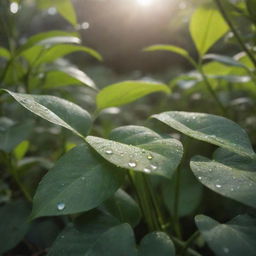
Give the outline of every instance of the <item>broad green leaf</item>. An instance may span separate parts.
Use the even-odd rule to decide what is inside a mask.
[[[224,256],[228,255],[237,256],[245,255],[248,256],[254,256],[256,249],[256,220],[252,218],[247,215],[239,215],[230,221],[224,224],[222,224],[211,218],[207,216],[202,215],[198,215],[195,219],[197,225],[202,235],[212,250],[215,252],[216,256]]]
[[[247,67],[242,63],[238,61],[231,57],[223,55],[213,54],[208,54],[204,56],[204,59],[210,59],[221,63],[225,65],[239,67],[247,69]]]
[[[202,6],[196,10],[192,16],[190,23],[190,32],[199,54],[202,56],[227,32],[229,28],[219,11],[209,6]]]
[[[30,210],[27,204],[23,201],[14,201],[12,202],[7,204],[0,207],[0,216],[1,220],[0,224],[1,236],[0,250],[0,254],[2,254],[6,252],[16,246],[24,237],[28,230],[29,226],[28,218],[30,211]]]
[[[243,129],[237,124],[230,120],[223,117],[210,114],[187,112],[171,111],[169,112],[165,112],[152,116],[160,121],[186,135],[199,140],[203,141],[225,148],[229,150],[237,153],[244,156],[255,157],[255,154],[252,148],[249,138],[244,129]]]
[[[73,25],[76,25],[77,23],[77,19],[75,10],[71,0],[39,0],[37,1],[40,8],[45,9],[52,7],[55,7],[57,10],[63,17],[64,18]]]
[[[197,182],[194,176],[190,170],[184,169],[180,169],[180,190],[179,194],[178,213],[180,217],[191,215],[196,210],[200,203],[202,199],[203,191],[203,186]],[[176,179],[175,180],[176,173],[173,178],[169,181],[170,180],[164,182],[161,187],[165,204],[172,215],[174,214],[175,189]]]
[[[134,101],[144,96],[154,92],[158,92],[161,91],[166,93],[170,93],[170,89],[167,86],[167,85],[149,82],[143,81],[124,81],[126,82],[122,82],[115,84],[113,84],[104,88],[98,93],[96,101],[97,101],[97,106],[99,110],[106,108],[116,106],[120,106]]]
[[[30,122],[20,123],[8,126],[9,127],[3,125],[4,120],[2,118],[0,121],[1,128],[0,129],[0,150],[2,150],[8,153],[9,153],[19,144],[25,139],[27,139],[31,132],[32,132],[33,126],[33,122]]]
[[[175,248],[173,243],[167,234],[166,234],[162,232],[153,232],[148,234],[141,240],[138,256],[155,256],[159,255],[164,256],[175,256]]]
[[[117,218],[118,219],[123,223],[129,223],[132,227],[136,226],[139,222],[141,217],[140,209],[137,204],[133,199],[133,198],[128,195],[124,190],[119,189],[115,194],[115,195],[103,203],[103,205],[101,208]]]
[[[18,161],[22,159],[25,155],[29,147],[29,143],[30,145],[29,141],[25,140],[23,141],[18,145],[16,147],[14,150],[14,153],[15,157]]]
[[[93,210],[75,219],[75,225],[71,227],[67,227],[61,232],[46,256],[79,256],[83,255],[93,247],[102,234],[112,227],[121,224],[117,220],[112,217],[108,215],[103,214],[97,210]]]
[[[98,239],[92,249],[85,254],[85,256],[122,256],[120,255],[129,256],[137,256],[137,251],[136,247],[135,240],[132,228],[127,224],[125,223],[111,228],[107,231],[101,235],[100,239]]]
[[[175,53],[180,55],[188,59],[190,59],[191,58],[189,54],[185,49],[172,45],[163,45],[159,44],[161,45],[154,45],[144,48],[144,51],[167,51]]]
[[[178,141],[170,138],[164,139],[158,134],[154,135],[154,132],[146,128],[133,126],[131,127],[127,126],[119,129],[116,133],[123,134],[122,141],[126,141],[123,143],[92,136],[88,136],[86,140],[103,158],[117,166],[127,169],[131,169],[136,171],[143,172],[147,174],[163,176],[169,178],[172,176],[180,162],[183,152],[182,144]],[[142,135],[148,132],[152,134],[148,135],[155,137],[146,143],[147,136],[145,139]],[[142,142],[144,139],[145,143],[141,144],[137,144],[136,136],[142,138],[137,138]],[[128,145],[125,144],[128,140],[133,142]],[[114,135],[117,140],[118,136],[112,133],[112,139]],[[134,139],[131,139],[131,133],[133,133]],[[136,145],[136,146],[131,145],[132,144]]]
[[[226,197],[231,198],[242,203],[256,208],[256,199],[255,195],[256,191],[256,160],[254,159],[243,157],[228,151],[222,149],[218,149],[215,154],[213,161],[205,157],[200,156],[196,156],[191,159],[190,165],[193,172],[200,182],[212,190]]]
[[[123,172],[117,168],[105,161],[88,146],[84,144],[74,148],[68,152],[61,158],[57,162],[53,168],[46,174],[40,183],[35,195],[32,214],[33,218],[43,216],[62,215],[83,212],[94,208],[113,195],[121,185],[123,180]]]
[[[66,128],[70,130],[76,134],[82,137],[86,136],[90,128],[91,124],[91,118],[88,112],[77,105],[73,103],[63,99],[54,96],[44,95],[32,95],[28,94],[16,93],[6,90],[4,90],[8,93],[18,102],[24,107],[30,111],[48,121]]]
[[[102,60],[102,56],[96,51],[91,48],[83,46],[77,45],[61,44],[57,44],[59,45],[55,45],[47,50],[43,56],[38,59],[37,64],[41,63],[50,62],[56,59],[75,52],[83,52],[88,54],[97,59],[101,61]]]
[[[16,55],[18,55],[22,52],[30,48],[35,45],[39,44],[40,42],[50,38],[61,37],[67,38],[70,37],[77,37],[79,40],[78,35],[79,34],[72,32],[72,33],[64,31],[56,30],[51,30],[53,31],[44,32],[36,34],[30,37],[26,43],[19,48],[18,49]],[[80,44],[80,41],[79,42]]]
[[[5,49],[7,48],[0,47],[0,57],[5,58],[3,59],[9,60],[11,58],[11,54],[10,54],[9,50]]]

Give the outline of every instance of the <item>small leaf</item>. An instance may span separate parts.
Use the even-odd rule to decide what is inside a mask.
[[[37,0],[39,7],[43,9],[47,9],[51,7],[55,7],[57,10],[63,17],[64,18],[73,25],[76,25],[77,23],[77,19],[76,15],[75,10],[71,1],[69,0]]]
[[[227,32],[229,28],[219,11],[215,9],[208,6],[202,6],[196,10],[192,16],[190,23],[190,33],[198,51],[201,56],[205,54],[214,44],[216,42]]]
[[[207,216],[201,215],[197,215],[195,219],[197,225],[204,238],[210,247],[215,253],[218,256],[227,256],[225,255],[239,256],[243,255],[250,256],[254,256],[256,249],[256,220],[246,215],[240,215],[225,224],[221,224],[213,219]]]
[[[137,255],[137,251],[136,247],[135,240],[132,228],[127,224],[121,224],[110,229],[101,235],[100,239],[98,239],[93,247],[90,251],[85,254],[85,256],[122,256],[120,255],[129,256],[135,256]]]
[[[223,117],[210,114],[188,112],[170,111],[151,116],[184,134],[193,138],[213,144],[227,149],[236,153],[244,156],[255,157],[255,154],[253,150],[248,136],[244,130],[238,125],[232,121]]]
[[[11,54],[10,54],[9,50],[5,49],[7,48],[0,47],[0,57],[5,58],[3,59],[9,60],[11,58]]]
[[[16,147],[14,150],[14,153],[15,157],[18,161],[22,159],[25,155],[29,147],[29,143],[30,145],[29,141],[25,140],[23,141],[17,146]]]
[[[91,124],[91,118],[88,112],[77,105],[73,103],[63,99],[54,96],[44,95],[32,95],[28,94],[16,93],[6,90],[3,90],[8,93],[18,102],[24,107],[30,111],[48,121],[66,128],[70,130],[76,134],[82,137],[86,136],[90,128]]]
[[[175,248],[173,243],[167,234],[166,234],[162,232],[153,232],[148,234],[141,240],[138,256],[154,256],[158,255],[165,256],[175,256]]]
[[[2,234],[1,238],[0,249],[0,254],[2,254],[6,252],[16,246],[24,237],[28,230],[29,226],[28,218],[30,210],[27,204],[23,201],[15,201],[0,207],[0,217],[2,221],[0,223],[0,229]]]
[[[46,174],[40,183],[35,195],[32,214],[33,218],[43,216],[63,215],[77,213],[90,210],[96,207],[114,194],[121,185],[123,181],[123,175],[124,173],[117,168],[105,161],[89,148],[90,147],[82,143],[82,145],[75,147],[58,160],[54,167]]]
[[[163,139],[160,135],[156,134],[153,140],[149,141],[148,143],[137,145],[135,138],[132,142],[138,146],[129,145],[111,140],[104,139],[96,137],[90,136],[87,137],[86,140],[103,158],[117,166],[127,169],[131,169],[137,171],[143,172],[147,174],[164,176],[165,177],[170,178],[173,174],[180,162],[183,153],[183,149],[181,143],[174,139]],[[120,128],[123,135],[122,141],[126,141],[129,140],[130,127],[127,127]],[[145,131],[150,133],[151,130],[143,127],[138,127],[137,131],[141,133],[141,129]],[[132,126],[131,130],[136,132],[136,127],[137,126]],[[143,140],[143,133],[137,135],[141,136],[141,140]],[[114,135],[112,132],[112,138]],[[118,132],[120,135],[120,130]],[[136,134],[133,135],[136,137]]]
[[[156,83],[141,81],[124,81],[126,82],[116,83],[118,84],[113,84],[104,88],[98,93],[97,98],[97,106],[99,110],[110,107],[119,106],[132,102],[148,94],[155,92],[161,91],[166,93],[170,93],[170,89],[167,86],[167,85]]]
[[[144,51],[167,51],[175,53],[180,55],[188,59],[188,58],[190,59],[191,58],[189,54],[185,49],[172,45],[154,45],[144,48]]]
[[[128,195],[124,190],[119,189],[115,194],[115,195],[103,203],[102,207],[101,208],[103,209],[121,221],[119,222],[125,223],[129,223],[132,227],[136,226],[139,222],[141,217],[140,209],[137,204],[133,199],[133,198]]]
[[[256,191],[256,160],[254,159],[243,157],[228,151],[222,149],[218,149],[215,153],[214,160],[211,160],[205,157],[200,156],[196,156],[191,159],[190,165],[193,172],[200,182],[212,190],[226,197],[231,198],[242,203],[250,206],[256,208],[256,199],[255,195]]]

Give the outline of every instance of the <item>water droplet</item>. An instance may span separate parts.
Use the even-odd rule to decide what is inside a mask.
[[[224,253],[229,253],[230,249],[229,251],[229,248],[225,247],[226,248],[223,248]]]
[[[133,168],[137,166],[138,165],[134,162],[129,162],[128,165],[129,167]]]
[[[83,176],[80,178],[83,180],[85,180],[85,177]]]
[[[152,155],[148,155],[147,158],[148,160],[152,160],[153,158],[153,156]]]
[[[67,206],[63,203],[58,203],[57,205],[57,209],[61,211],[65,209],[64,208]]]
[[[234,188],[229,189],[232,191],[234,191]]]
[[[202,177],[200,176],[197,178],[200,180],[202,180]]]
[[[142,149],[142,153],[145,153],[146,152],[145,149]]]
[[[151,170],[147,168],[144,168],[143,172],[144,171],[146,173],[151,173]]]
[[[157,168],[157,166],[155,165],[150,165],[150,166],[152,170],[156,170]]]
[[[109,149],[110,150],[106,150],[105,153],[109,155],[113,154],[113,151]]]
[[[218,184],[214,185],[218,188],[221,188],[222,186]]]

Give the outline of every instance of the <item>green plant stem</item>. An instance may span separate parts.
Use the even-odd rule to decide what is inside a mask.
[[[181,256],[186,256],[188,251],[188,249],[193,242],[197,239],[200,234],[200,233],[201,232],[198,231],[194,232],[191,236],[185,243],[181,253]]]
[[[177,236],[181,239],[182,237],[180,225],[179,220],[179,205],[180,187],[181,170],[181,166],[179,166],[176,172],[175,182],[174,193],[174,208],[173,219],[174,229]]]
[[[222,3],[222,0],[214,0],[214,1],[218,7],[220,11],[221,12],[223,17],[229,26],[235,37],[242,48],[246,53],[256,68],[256,59],[250,50],[246,45],[246,44],[243,39],[238,32],[233,24],[226,11]]]

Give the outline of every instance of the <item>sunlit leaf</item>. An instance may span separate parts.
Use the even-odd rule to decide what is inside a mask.
[[[5,49],[7,48],[0,47],[0,57],[5,58],[3,59],[9,60],[11,58],[11,54],[10,54],[9,50]]]
[[[16,147],[14,150],[14,154],[16,159],[19,160],[21,160],[25,155],[29,147],[29,141],[25,140],[23,141],[18,145]]]
[[[256,249],[256,220],[246,215],[240,215],[225,224],[221,224],[215,220],[207,216],[202,215],[198,215],[195,219],[197,225],[202,235],[210,247],[215,253],[218,256],[227,256],[225,255],[239,256],[243,255],[250,256],[254,256]]]
[[[90,148],[85,143],[72,149],[59,159],[55,165],[44,177],[40,183],[33,200],[33,209],[32,214],[33,218],[42,216],[61,215],[76,213],[90,210],[98,206],[104,201],[112,196],[122,184],[124,172],[115,167],[104,160]]]
[[[214,44],[216,42],[227,32],[229,28],[219,11],[209,6],[202,6],[196,10],[192,16],[190,23],[190,33],[198,51],[201,56],[205,54]]]
[[[4,90],[8,93],[18,102],[24,107],[30,111],[48,121],[53,123],[64,127],[70,130],[76,134],[83,137],[86,136],[91,126],[91,118],[88,112],[77,105],[73,103],[63,99],[54,96],[44,95],[37,95],[16,93],[6,90]]]
[[[170,89],[166,85],[162,84],[143,81],[124,81],[126,82],[122,82],[115,84],[110,85],[101,90],[97,96],[97,105],[98,109],[102,109],[115,106],[120,106],[134,101],[148,94],[155,92],[161,92],[170,93]]]
[[[200,156],[196,156],[191,159],[190,165],[193,172],[200,182],[212,190],[226,197],[231,198],[238,201],[242,203],[256,208],[256,199],[255,195],[256,191],[256,160],[254,159],[243,157],[231,152],[222,149],[218,149],[215,154],[213,160]]]
[[[133,126],[129,126],[127,127],[122,127],[112,132],[111,138],[118,141],[121,141],[122,143],[111,140],[103,139],[98,137],[88,136],[86,140],[99,154],[107,160],[115,165],[126,169],[130,169],[152,175],[158,175],[170,178],[176,169],[181,159],[183,152],[182,146],[180,142],[174,139],[168,138],[165,139],[156,133],[145,127]],[[142,144],[137,144],[139,140]]]
[[[167,234],[166,234],[162,232],[153,232],[148,234],[141,240],[138,256],[154,256],[158,255],[165,256],[175,256],[175,248],[173,243]]]
[[[252,148],[249,138],[244,129],[243,129],[237,124],[230,120],[223,117],[210,114],[201,113],[197,113],[177,111],[172,111],[168,112],[165,112],[152,116],[160,121],[186,135],[199,140],[203,141],[225,148],[229,150],[237,153],[244,156],[255,157],[255,153]]]

